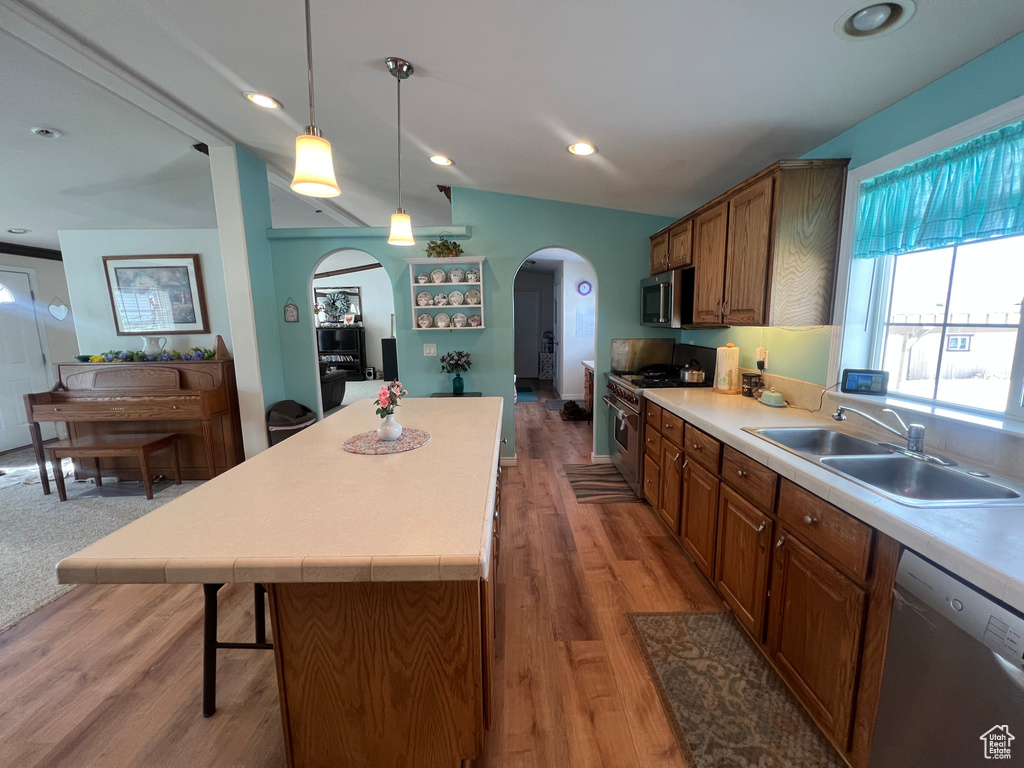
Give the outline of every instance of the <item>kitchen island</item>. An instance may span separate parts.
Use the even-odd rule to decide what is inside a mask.
[[[268,587],[285,744],[289,765],[455,766],[476,756],[482,747],[493,636],[493,538],[496,533],[496,484],[503,399],[441,400],[406,398],[396,414],[403,425],[429,431],[431,442],[415,451],[387,456],[352,455],[341,449],[345,439],[378,426],[371,401],[360,401],[63,560],[57,568],[61,583],[263,583]]]

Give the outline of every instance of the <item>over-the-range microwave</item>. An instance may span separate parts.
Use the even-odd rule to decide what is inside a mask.
[[[682,328],[684,323],[692,323],[693,270],[676,269],[641,280],[641,324],[649,326],[667,328]]]

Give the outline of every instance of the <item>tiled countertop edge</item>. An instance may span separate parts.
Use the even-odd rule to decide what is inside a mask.
[[[907,508],[746,432],[722,426],[701,413],[669,400],[654,389],[644,393],[647,398],[735,449],[767,466],[772,470],[951,571],[965,580],[1024,612],[1024,581],[902,518],[900,513],[908,513]],[[936,510],[935,515],[953,514],[964,509]],[[971,507],[975,510],[985,507]]]

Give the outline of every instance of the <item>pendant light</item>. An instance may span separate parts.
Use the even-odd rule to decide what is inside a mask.
[[[292,190],[303,195],[321,198],[333,197],[341,194],[336,180],[330,143],[322,137],[322,132],[315,126],[311,22],[310,17],[310,0],[305,0],[305,9],[310,121],[304,134],[297,137],[295,170],[291,186]]]
[[[389,56],[386,60],[386,65],[389,71],[398,81],[397,113],[398,119],[398,177],[399,203],[397,212],[392,215],[388,243],[392,245],[405,246],[411,246],[416,245],[412,235],[411,218],[402,208],[401,155],[401,82],[411,76],[414,71],[413,66],[405,60]]]

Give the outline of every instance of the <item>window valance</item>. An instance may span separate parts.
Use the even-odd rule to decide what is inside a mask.
[[[1024,234],[1024,121],[983,135],[957,146],[866,181],[861,186],[853,248],[853,258],[867,259],[925,249],[936,248],[996,237]]]

